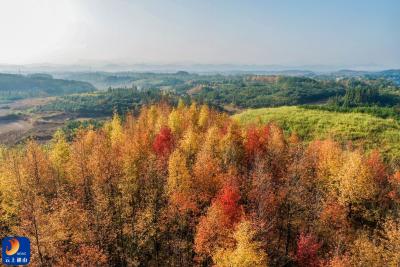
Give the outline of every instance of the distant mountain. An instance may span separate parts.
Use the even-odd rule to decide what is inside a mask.
[[[368,74],[367,77],[371,77],[375,78],[379,77],[384,78],[390,80],[394,82],[398,85],[400,85],[400,69],[395,69],[391,70],[387,70],[373,73]]]
[[[69,80],[55,79],[49,74],[36,74],[28,75],[8,74],[0,73],[0,100],[7,100],[20,99],[29,97],[46,96],[56,96],[74,93],[91,92],[97,89],[91,84],[87,82]]]
[[[80,64],[71,65],[53,64],[8,65],[0,65],[0,72],[24,74],[41,73],[48,73],[62,79],[69,79],[89,82],[99,88],[125,86],[131,86],[136,79],[131,77],[138,73],[169,74],[173,74],[179,71],[184,71],[193,74],[213,75],[217,74],[226,75],[247,75],[251,74],[264,75],[300,76],[323,79],[342,78],[384,78],[400,84],[399,74],[400,70],[379,70],[379,66],[375,65],[341,67],[325,65],[300,65],[296,66],[251,64],[208,64],[186,63],[162,64],[152,64],[142,63],[138,64],[95,62],[84,62]]]
[[[368,78],[377,79],[381,78],[389,80],[393,82],[398,85],[400,85],[400,69],[391,69],[393,70],[375,71],[369,71],[347,70],[341,70],[327,74],[324,74],[320,76],[325,76],[337,78],[345,77],[346,78]]]
[[[362,76],[367,74],[371,72],[367,71],[353,70],[344,69],[342,70],[341,70],[334,72],[330,73],[333,75],[344,76]]]
[[[217,73],[224,74],[234,74],[251,72],[256,73],[283,72],[287,71],[291,72],[296,71],[314,72],[320,74],[325,73],[329,73],[344,69],[375,71],[385,69],[375,65],[357,66],[345,66],[321,65],[289,65],[267,64],[204,64],[185,62],[187,63],[171,63],[167,64],[147,63],[119,63],[95,61],[84,61],[77,64],[53,64],[49,63],[21,65],[14,65],[0,64],[0,72],[17,73],[28,73],[43,72],[47,73],[70,72],[95,72],[99,71],[106,72],[126,72],[130,71],[135,72],[173,73],[182,70],[194,73],[209,74],[213,74]]]

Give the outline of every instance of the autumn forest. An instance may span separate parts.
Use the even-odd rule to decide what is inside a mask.
[[[400,223],[398,219],[400,203],[400,174],[395,164],[385,162],[377,151],[364,151],[350,143],[338,143],[329,139],[305,142],[294,133],[287,135],[275,123],[242,125],[227,115],[214,110],[205,105],[185,105],[181,100],[176,107],[161,103],[143,107],[138,115],[128,113],[122,117],[116,114],[100,128],[81,128],[71,142],[66,140],[63,131],[57,131],[50,143],[40,144],[32,140],[21,146],[0,149],[0,236],[17,234],[29,237],[32,242],[32,266],[300,266],[398,266],[400,262]]]

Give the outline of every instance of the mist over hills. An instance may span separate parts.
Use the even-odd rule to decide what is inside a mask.
[[[128,71],[141,72],[151,72],[172,73],[182,70],[190,72],[211,74],[215,73],[228,74],[239,74],[243,73],[264,74],[297,75],[301,76],[306,75],[336,72],[345,70],[346,74],[352,71],[357,72],[372,72],[383,71],[390,68],[374,64],[349,66],[319,65],[290,65],[268,64],[263,65],[251,64],[213,64],[181,63],[157,64],[145,63],[133,64],[123,63],[101,62],[85,62],[76,64],[54,64],[48,63],[20,65],[12,64],[0,64],[0,72],[15,73],[30,73],[45,72],[49,73],[66,72],[93,72],[97,71],[112,72],[124,72]]]
[[[41,73],[49,74],[58,79],[73,80],[91,83],[99,89],[118,86],[131,86],[132,82],[138,79],[137,74],[142,73],[148,73],[173,74],[183,71],[193,74],[204,75],[266,75],[297,76],[321,79],[362,78],[376,79],[383,78],[400,85],[400,69],[385,69],[375,64],[371,64],[364,66],[346,66],[312,65],[293,66],[279,65],[225,64],[193,64],[189,63],[163,64],[130,64],[103,62],[84,62],[81,64],[70,65],[56,64],[40,64],[14,65],[0,64],[0,73],[19,74],[32,75],[30,74]]]

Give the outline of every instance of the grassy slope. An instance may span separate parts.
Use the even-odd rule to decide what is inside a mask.
[[[377,149],[390,158],[400,158],[400,125],[396,120],[378,118],[367,114],[353,113],[342,113],[314,110],[308,110],[297,107],[280,107],[276,108],[271,108],[251,109],[235,115],[233,117],[243,124],[262,123],[273,121],[280,125],[286,132],[295,132],[305,140],[322,139],[331,138],[343,142],[350,140],[368,150],[373,149]]]

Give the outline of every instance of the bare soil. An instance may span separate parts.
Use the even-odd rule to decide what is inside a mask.
[[[43,142],[50,140],[55,130],[63,126],[66,121],[74,118],[74,116],[66,113],[35,113],[29,110],[37,106],[45,104],[54,99],[54,97],[49,97],[45,98],[36,98],[20,100],[4,104],[0,104],[0,144],[13,145],[22,142],[27,139],[32,138]]]

